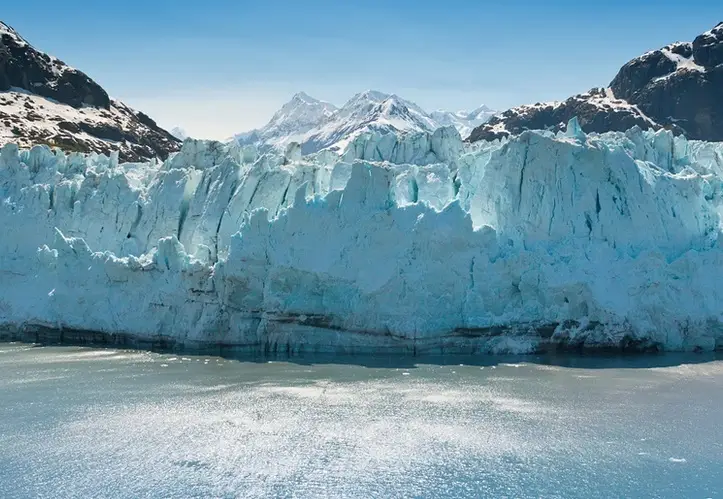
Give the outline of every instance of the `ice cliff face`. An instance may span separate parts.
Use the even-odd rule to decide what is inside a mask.
[[[118,164],[117,157],[66,155],[39,146],[24,152],[9,144],[0,153],[0,275],[0,324],[17,333],[45,328],[102,333],[106,338],[160,341],[195,347],[217,345],[256,351],[408,352],[534,352],[557,347],[578,348],[709,350],[723,347],[723,254],[719,240],[723,145],[685,140],[666,131],[613,133],[586,136],[574,119],[563,134],[528,132],[509,140],[464,145],[454,128],[405,135],[366,133],[355,138],[340,155],[327,150],[303,157],[299,145],[291,145],[284,155],[257,155],[256,148],[187,139],[181,151],[162,163]]]

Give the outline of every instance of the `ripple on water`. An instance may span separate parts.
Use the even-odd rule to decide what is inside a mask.
[[[167,365],[163,371],[142,364],[143,360],[118,362],[113,356],[90,356],[76,362],[43,365],[45,377],[72,375],[72,381],[42,381],[17,390],[0,383],[0,449],[0,497],[46,496],[51,497],[279,497],[504,497],[707,497],[723,489],[723,454],[714,442],[723,442],[723,431],[714,416],[723,397],[723,375],[713,384],[708,375],[679,377],[652,370],[540,368],[530,363],[496,368],[420,366],[397,370],[355,366],[272,364],[223,361],[223,368],[177,357],[152,354],[154,366]],[[0,364],[0,380],[21,377],[39,367],[33,363]],[[113,372],[96,373],[98,365]],[[584,383],[579,376],[596,376]]]

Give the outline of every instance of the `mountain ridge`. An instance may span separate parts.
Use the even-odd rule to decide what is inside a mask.
[[[13,141],[23,148],[43,144],[71,151],[110,154],[117,151],[122,161],[140,161],[158,157],[163,159],[180,148],[180,141],[160,127],[147,115],[111,98],[101,86],[83,72],[66,64],[61,60],[37,49],[8,24],[0,21],[0,145]]]
[[[667,129],[691,139],[723,142],[723,21],[711,29],[698,36],[691,42],[676,42],[640,55],[623,65],[607,87],[591,89],[587,92],[575,95],[561,102],[540,103],[510,108],[477,127],[469,136],[468,141],[492,140],[519,134],[526,130],[537,129],[561,131],[570,118],[577,116],[582,127],[587,132],[624,131],[636,125],[642,128]]]
[[[310,96],[304,92],[297,93],[275,113],[269,122],[263,127],[236,135],[230,139],[244,145],[254,144],[264,148],[282,149],[292,142],[299,142],[304,155],[328,148],[340,150],[354,138],[365,132],[431,132],[445,126],[454,126],[464,137],[476,126],[496,113],[488,107],[483,105],[471,111],[439,111],[427,112],[415,103],[402,98],[395,94],[389,94],[375,90],[366,90],[352,96],[340,107]]]

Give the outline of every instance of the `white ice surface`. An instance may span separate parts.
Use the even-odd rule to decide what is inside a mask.
[[[602,347],[645,345],[671,350],[713,349],[723,347],[723,253],[719,244],[723,145],[677,139],[667,132],[632,131],[587,136],[573,124],[565,134],[526,132],[509,140],[465,146],[451,127],[428,134],[360,134],[340,156],[328,150],[303,158],[295,145],[283,155],[258,155],[254,148],[188,139],[166,163],[118,164],[116,157],[56,153],[43,146],[20,152],[15,145],[4,146],[0,156],[0,323],[8,327],[42,326],[126,334],[148,339],[167,337],[186,344],[228,344],[287,351],[528,352],[547,342]]]

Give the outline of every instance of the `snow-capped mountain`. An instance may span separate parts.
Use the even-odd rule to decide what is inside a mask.
[[[440,110],[431,112],[429,116],[442,126],[451,126],[455,127],[463,138],[468,137],[474,128],[475,128],[491,119],[498,112],[485,105],[483,105],[472,111],[461,111],[453,112]]]
[[[255,143],[281,147],[293,142],[300,142],[306,133],[323,123],[338,111],[337,107],[330,103],[318,100],[303,92],[299,92],[293,96],[291,100],[282,106],[272,117],[268,124],[262,128],[239,134],[232,138],[242,144],[250,144]]]
[[[184,129],[180,127],[175,127],[170,130],[171,135],[172,135],[179,140],[183,141],[184,140],[189,137],[189,136],[185,129]]]
[[[306,134],[302,142],[302,153],[307,154],[326,148],[343,149],[346,144],[364,132],[431,132],[440,126],[417,106],[394,95],[389,95],[374,91],[367,91],[354,96],[337,112],[315,129]]]
[[[451,112],[439,111],[428,113],[416,104],[395,95],[369,90],[355,95],[340,108],[302,93],[297,94],[276,113],[268,124],[262,128],[237,135],[233,139],[242,144],[255,144],[265,147],[283,148],[292,142],[300,143],[304,155],[328,148],[339,150],[359,135],[366,132],[431,132],[443,126],[453,126],[465,137],[473,128],[493,116],[494,112],[485,105],[471,112]]]
[[[606,88],[596,88],[563,101],[519,106],[501,113],[475,129],[469,137],[469,141],[488,140],[518,134],[526,130],[545,129],[556,131],[563,129],[568,120],[576,116],[586,132],[624,131],[635,125],[645,129],[665,128],[693,139],[723,142],[723,23],[719,23],[716,27],[700,35],[692,42],[677,42],[641,55],[626,63]]]
[[[159,157],[165,158],[180,147],[180,142],[146,115],[110,98],[103,88],[82,72],[49,55],[34,48],[11,27],[0,21],[0,145],[10,142],[26,147],[42,144],[61,147],[67,151],[110,153],[117,150],[121,160],[136,161]]]

